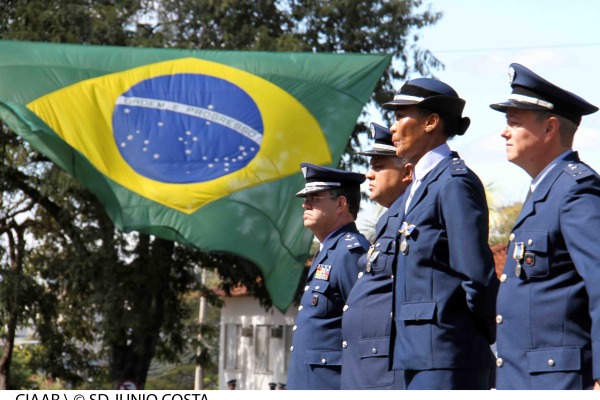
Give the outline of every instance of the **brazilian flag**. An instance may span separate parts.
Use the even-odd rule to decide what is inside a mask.
[[[361,110],[367,102],[376,83],[391,61],[390,55],[289,53],[153,49],[0,41],[0,119],[37,149],[75,177],[101,200],[115,225],[125,231],[138,231],[177,241],[207,251],[223,251],[233,253],[252,261],[261,269],[274,305],[281,310],[287,309],[292,302],[297,282],[308,256],[312,234],[303,227],[301,202],[293,196],[304,184],[298,164],[305,162],[334,166],[338,163]]]

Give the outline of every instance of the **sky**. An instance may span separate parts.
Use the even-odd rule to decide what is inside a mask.
[[[492,185],[491,195],[496,206],[524,200],[531,178],[523,170],[506,160],[505,145],[500,133],[505,124],[505,114],[489,109],[489,104],[507,100],[511,90],[508,78],[508,67],[513,61],[522,64],[551,82],[582,97],[596,106],[600,106],[600,7],[600,1],[578,0],[424,0],[424,6],[444,13],[438,24],[419,30],[418,46],[430,50],[446,67],[434,72],[435,77],[451,85],[466,102],[464,114],[471,118],[471,125],[466,134],[455,138],[449,144],[481,179],[485,185]],[[575,137],[574,148],[584,161],[600,172],[600,112],[584,117]],[[391,121],[382,121],[376,117],[371,121],[389,125]]]

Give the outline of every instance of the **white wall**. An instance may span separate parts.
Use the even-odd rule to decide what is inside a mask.
[[[295,322],[297,310],[294,306],[290,307],[285,315],[274,308],[268,311],[261,308],[257,300],[249,296],[225,298],[225,304],[221,311],[220,334],[219,389],[227,389],[227,382],[232,379],[237,379],[237,390],[269,390],[269,382],[282,383],[287,383],[286,353],[288,356],[291,336],[291,329]],[[238,345],[233,349],[237,356],[237,368],[226,368],[226,360],[228,353],[231,349],[226,349],[226,337],[227,329],[233,325],[238,325],[245,329],[246,333],[252,332],[252,336],[238,336]],[[258,358],[256,352],[261,328],[265,334],[269,360],[263,364],[265,371],[257,371]],[[271,328],[283,326],[282,338],[272,337]],[[263,357],[267,354],[263,352]]]

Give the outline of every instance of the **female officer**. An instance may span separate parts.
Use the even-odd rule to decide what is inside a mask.
[[[391,128],[396,154],[414,165],[413,179],[403,198],[401,222],[394,290],[395,336],[393,347],[393,368],[403,370],[407,389],[487,389],[491,387],[490,379],[494,358],[489,345],[495,342],[495,301],[498,285],[492,255],[488,245],[488,212],[484,188],[480,180],[450,148],[446,142],[456,135],[463,135],[470,124],[469,118],[461,116],[465,103],[449,85],[435,79],[419,78],[407,82],[384,107],[395,111],[395,122]]]

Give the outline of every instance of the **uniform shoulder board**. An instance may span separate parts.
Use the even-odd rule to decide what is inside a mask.
[[[468,171],[465,162],[461,159],[456,157],[452,159],[450,166],[450,171],[451,175],[455,176],[459,175],[463,175],[467,174]]]
[[[344,236],[344,245],[348,250],[352,250],[357,248],[361,248],[362,250],[362,246],[356,235],[352,234],[348,234]]]
[[[593,171],[586,165],[582,163],[569,163],[564,169],[567,173],[571,177],[578,182],[587,177],[593,175]]]

